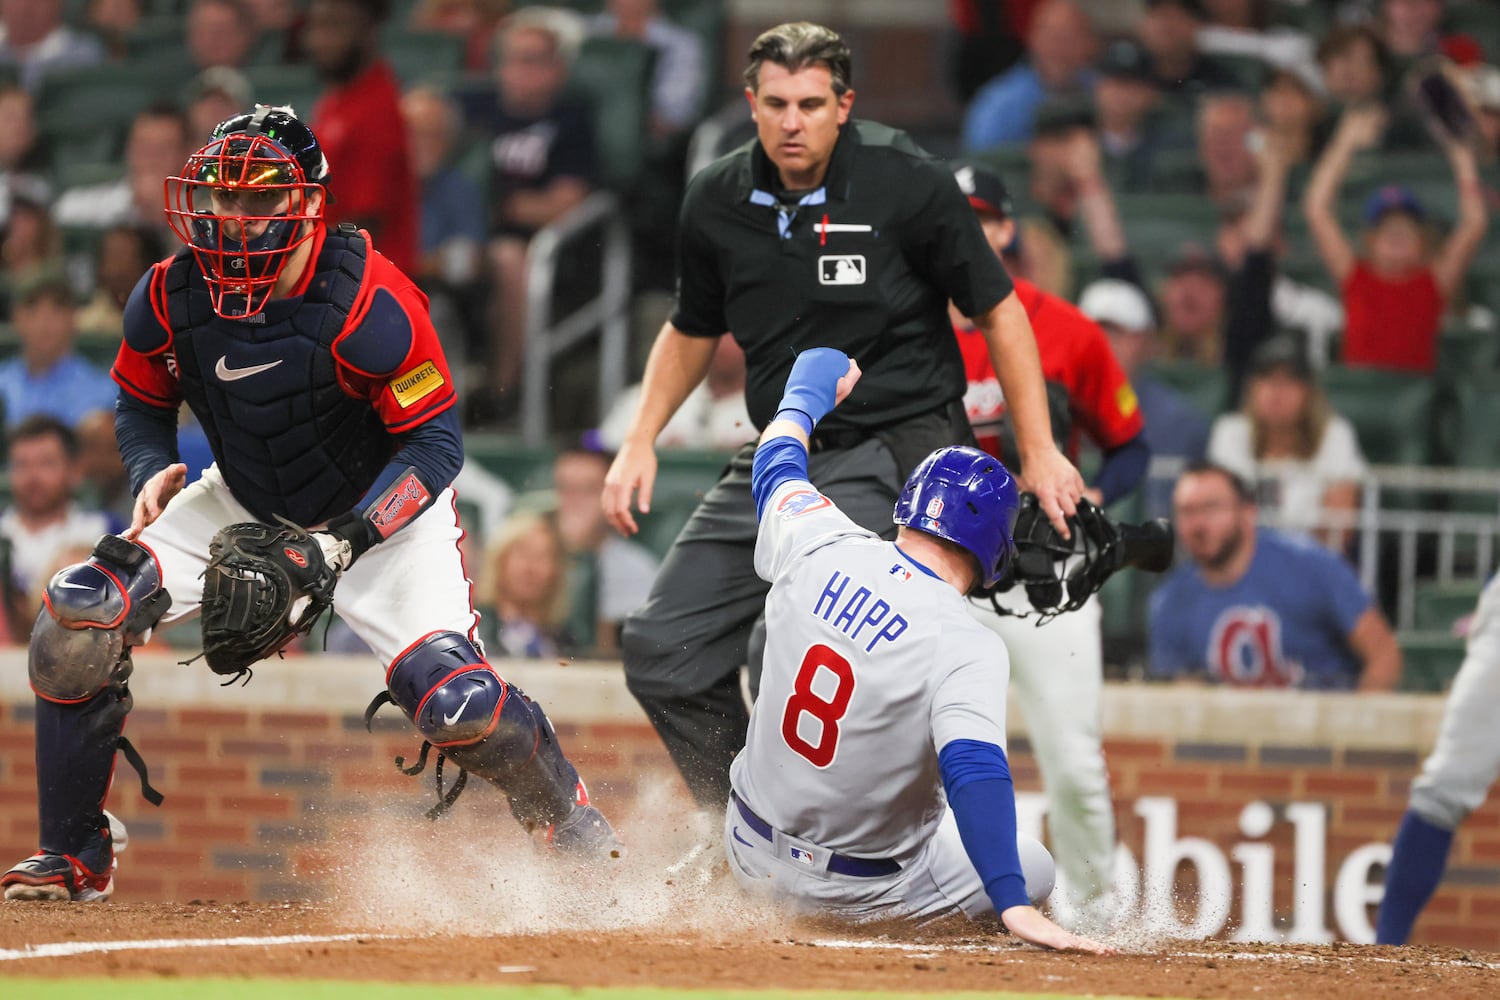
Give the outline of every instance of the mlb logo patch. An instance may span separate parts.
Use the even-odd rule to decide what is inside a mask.
[[[828,498],[813,490],[799,489],[790,492],[781,499],[777,506],[777,514],[784,519],[791,519],[818,510],[833,506]]]
[[[789,851],[791,859],[808,866],[814,866],[815,862],[813,856],[810,852],[794,847],[789,847]]]
[[[866,258],[862,255],[824,255],[818,259],[819,273],[819,282],[823,285],[863,285],[866,281]]]
[[[935,497],[930,500],[927,505],[925,510],[925,514],[928,518],[935,519],[939,518],[944,508],[943,499]]]
[[[899,563],[891,567],[888,573],[902,582],[910,581],[912,573]]]

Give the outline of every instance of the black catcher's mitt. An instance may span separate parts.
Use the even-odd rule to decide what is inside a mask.
[[[1117,571],[1128,566],[1151,572],[1160,572],[1172,565],[1174,533],[1165,518],[1138,525],[1118,524],[1087,499],[1078,500],[1076,514],[1068,519],[1072,540],[1063,539],[1045,516],[1033,494],[1024,493],[1014,532],[1016,552],[1009,584],[1002,580],[1002,590],[1018,584],[1023,586],[1041,624],[1062,613],[1078,610]],[[1075,565],[1062,576],[1069,558],[1079,557]]]
[[[219,674],[240,676],[253,664],[277,652],[297,636],[310,630],[317,618],[332,605],[338,574],[327,562],[318,541],[307,532],[287,522],[280,526],[252,522],[227,525],[212,538],[209,550],[210,560],[205,570],[201,622],[204,651],[209,667]]]

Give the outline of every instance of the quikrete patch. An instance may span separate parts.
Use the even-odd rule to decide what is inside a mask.
[[[433,362],[427,361],[416,368],[400,375],[391,381],[390,387],[397,401],[402,408],[407,408],[434,392],[445,384],[445,380]]]

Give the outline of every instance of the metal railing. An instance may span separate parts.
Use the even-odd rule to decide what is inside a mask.
[[[522,398],[522,437],[529,446],[547,442],[550,427],[551,367],[557,359],[595,337],[599,340],[598,400],[604,408],[625,386],[629,340],[630,264],[630,239],[627,223],[616,196],[606,192],[596,192],[563,218],[534,234],[528,249],[526,284],[527,306]],[[565,315],[553,316],[553,293],[562,256],[568,247],[596,232],[602,251],[598,294]]]
[[[1500,534],[1500,471],[1435,467],[1371,465],[1363,482],[1360,508],[1350,511],[1325,511],[1313,516],[1303,513],[1296,522],[1319,530],[1354,531],[1358,534],[1355,560],[1364,588],[1375,594],[1394,547],[1396,629],[1409,630],[1415,626],[1416,594],[1419,583],[1483,582],[1496,567],[1497,538]],[[1181,461],[1153,461],[1149,474],[1152,480],[1171,482],[1181,473]],[[1269,511],[1262,511],[1262,523],[1277,528],[1279,520]],[[1430,555],[1428,572],[1422,572],[1423,554]],[[1411,506],[1412,499],[1420,500],[1425,506]],[[1381,544],[1388,537],[1394,544]]]

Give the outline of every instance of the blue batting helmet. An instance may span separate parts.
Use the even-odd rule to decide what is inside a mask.
[[[954,446],[936,450],[914,469],[895,505],[893,520],[896,524],[923,531],[963,547],[977,559],[980,571],[978,583],[985,588],[993,587],[1006,570],[1013,553],[1013,531],[1020,504],[1016,482],[1000,460],[974,447]]]

